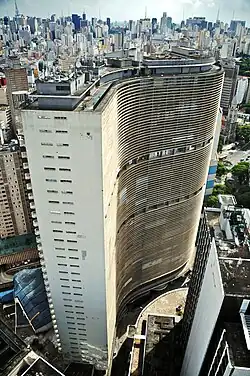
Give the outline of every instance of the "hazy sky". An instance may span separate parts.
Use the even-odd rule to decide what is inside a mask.
[[[234,12],[234,19],[246,20],[250,26],[250,0],[169,0],[167,1],[157,0],[82,0],[17,0],[18,5],[20,12],[26,15],[33,15],[45,17],[54,13],[58,15],[67,15],[73,13],[81,13],[84,9],[89,17],[100,17],[104,19],[108,16],[114,20],[137,19],[144,17],[146,6],[148,17],[160,17],[165,10],[169,16],[172,16],[175,22],[180,22],[184,14],[185,18],[192,16],[205,16],[210,20],[215,21],[219,7],[220,9],[220,20],[228,22],[231,20]],[[14,12],[14,0],[0,0],[0,16],[6,15],[13,16]]]

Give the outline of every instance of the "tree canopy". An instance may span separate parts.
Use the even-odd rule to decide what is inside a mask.
[[[240,162],[231,169],[232,176],[238,181],[238,183],[242,185],[250,183],[249,182],[249,162]]]

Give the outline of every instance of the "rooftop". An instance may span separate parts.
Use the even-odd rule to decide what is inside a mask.
[[[125,67],[119,66],[118,62],[124,61],[124,59],[109,59],[110,64],[105,67],[101,75],[89,81],[88,74],[82,76],[82,81],[76,90],[66,89],[68,81],[52,78],[42,81],[37,81],[40,88],[37,92],[30,95],[23,104],[23,108],[28,109],[58,110],[73,111],[92,111],[96,109],[98,105],[108,92],[111,87],[118,81],[143,77],[170,75],[177,75],[183,73],[182,68],[187,68],[186,73],[190,72],[195,73],[204,74],[210,71],[213,72],[220,69],[214,65],[215,61],[214,58],[205,58],[198,59],[183,57],[177,57],[169,52],[164,55],[153,55],[143,60],[141,66],[138,66],[138,62],[131,59],[125,59],[127,63]]]
[[[226,202],[226,206],[222,206],[221,211],[212,211],[208,208],[206,211],[208,222],[214,236],[216,244],[218,257],[221,273],[224,289],[226,294],[231,294],[241,296],[250,296],[250,248],[249,244],[250,239],[248,219],[250,210],[231,205],[232,199],[224,197],[222,201]]]
[[[46,361],[40,357],[38,357],[36,361],[20,376],[64,376],[63,374],[50,364]]]

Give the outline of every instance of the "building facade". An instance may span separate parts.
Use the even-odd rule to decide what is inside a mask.
[[[0,237],[3,238],[30,233],[32,230],[32,225],[29,205],[26,188],[25,174],[23,168],[22,160],[19,146],[16,140],[14,140],[9,143],[0,146],[0,208],[1,206],[0,215]]]
[[[231,375],[244,376],[250,374],[250,348],[249,325],[249,258],[248,254],[249,222],[250,215],[249,210],[237,207],[233,196],[221,196],[219,200],[221,205],[220,212],[206,210],[206,216],[201,219],[198,237],[197,252],[183,319],[183,345],[186,349],[181,374],[183,376],[213,376],[217,375],[226,376]]]
[[[24,132],[35,209],[33,215],[48,296],[58,342],[64,353],[71,358],[95,363],[101,368],[105,368],[111,356],[116,317],[122,317],[128,304],[160,284],[173,280],[183,273],[193,251],[212,147],[223,79],[223,70],[215,65],[213,59],[201,60],[188,59],[179,61],[153,59],[143,62],[143,66],[136,65],[119,69],[111,67],[94,83],[86,85],[81,77],[75,77],[69,82],[48,82],[38,83],[37,88],[42,87],[42,95],[31,96],[22,112]]]

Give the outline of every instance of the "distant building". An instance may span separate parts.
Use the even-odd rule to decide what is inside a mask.
[[[7,96],[9,107],[10,107],[12,124],[13,131],[16,132],[16,122],[15,111],[12,94],[13,92],[22,91],[28,91],[28,82],[26,68],[21,67],[20,64],[19,60],[15,58],[14,57],[11,61],[11,63],[12,67],[5,70],[5,73],[7,81]]]
[[[0,146],[0,225],[0,237],[4,238],[6,237],[25,234],[32,232],[32,225],[29,205],[26,188],[25,174],[23,168],[20,149],[17,141],[14,140],[9,143]]]
[[[197,251],[183,319],[183,333],[182,343],[186,348],[181,375],[185,376],[246,375],[250,374],[250,330],[249,326],[250,308],[250,268],[249,245],[250,210],[237,207],[234,196],[219,195],[220,208],[217,212],[206,209],[201,219],[197,240]]]

